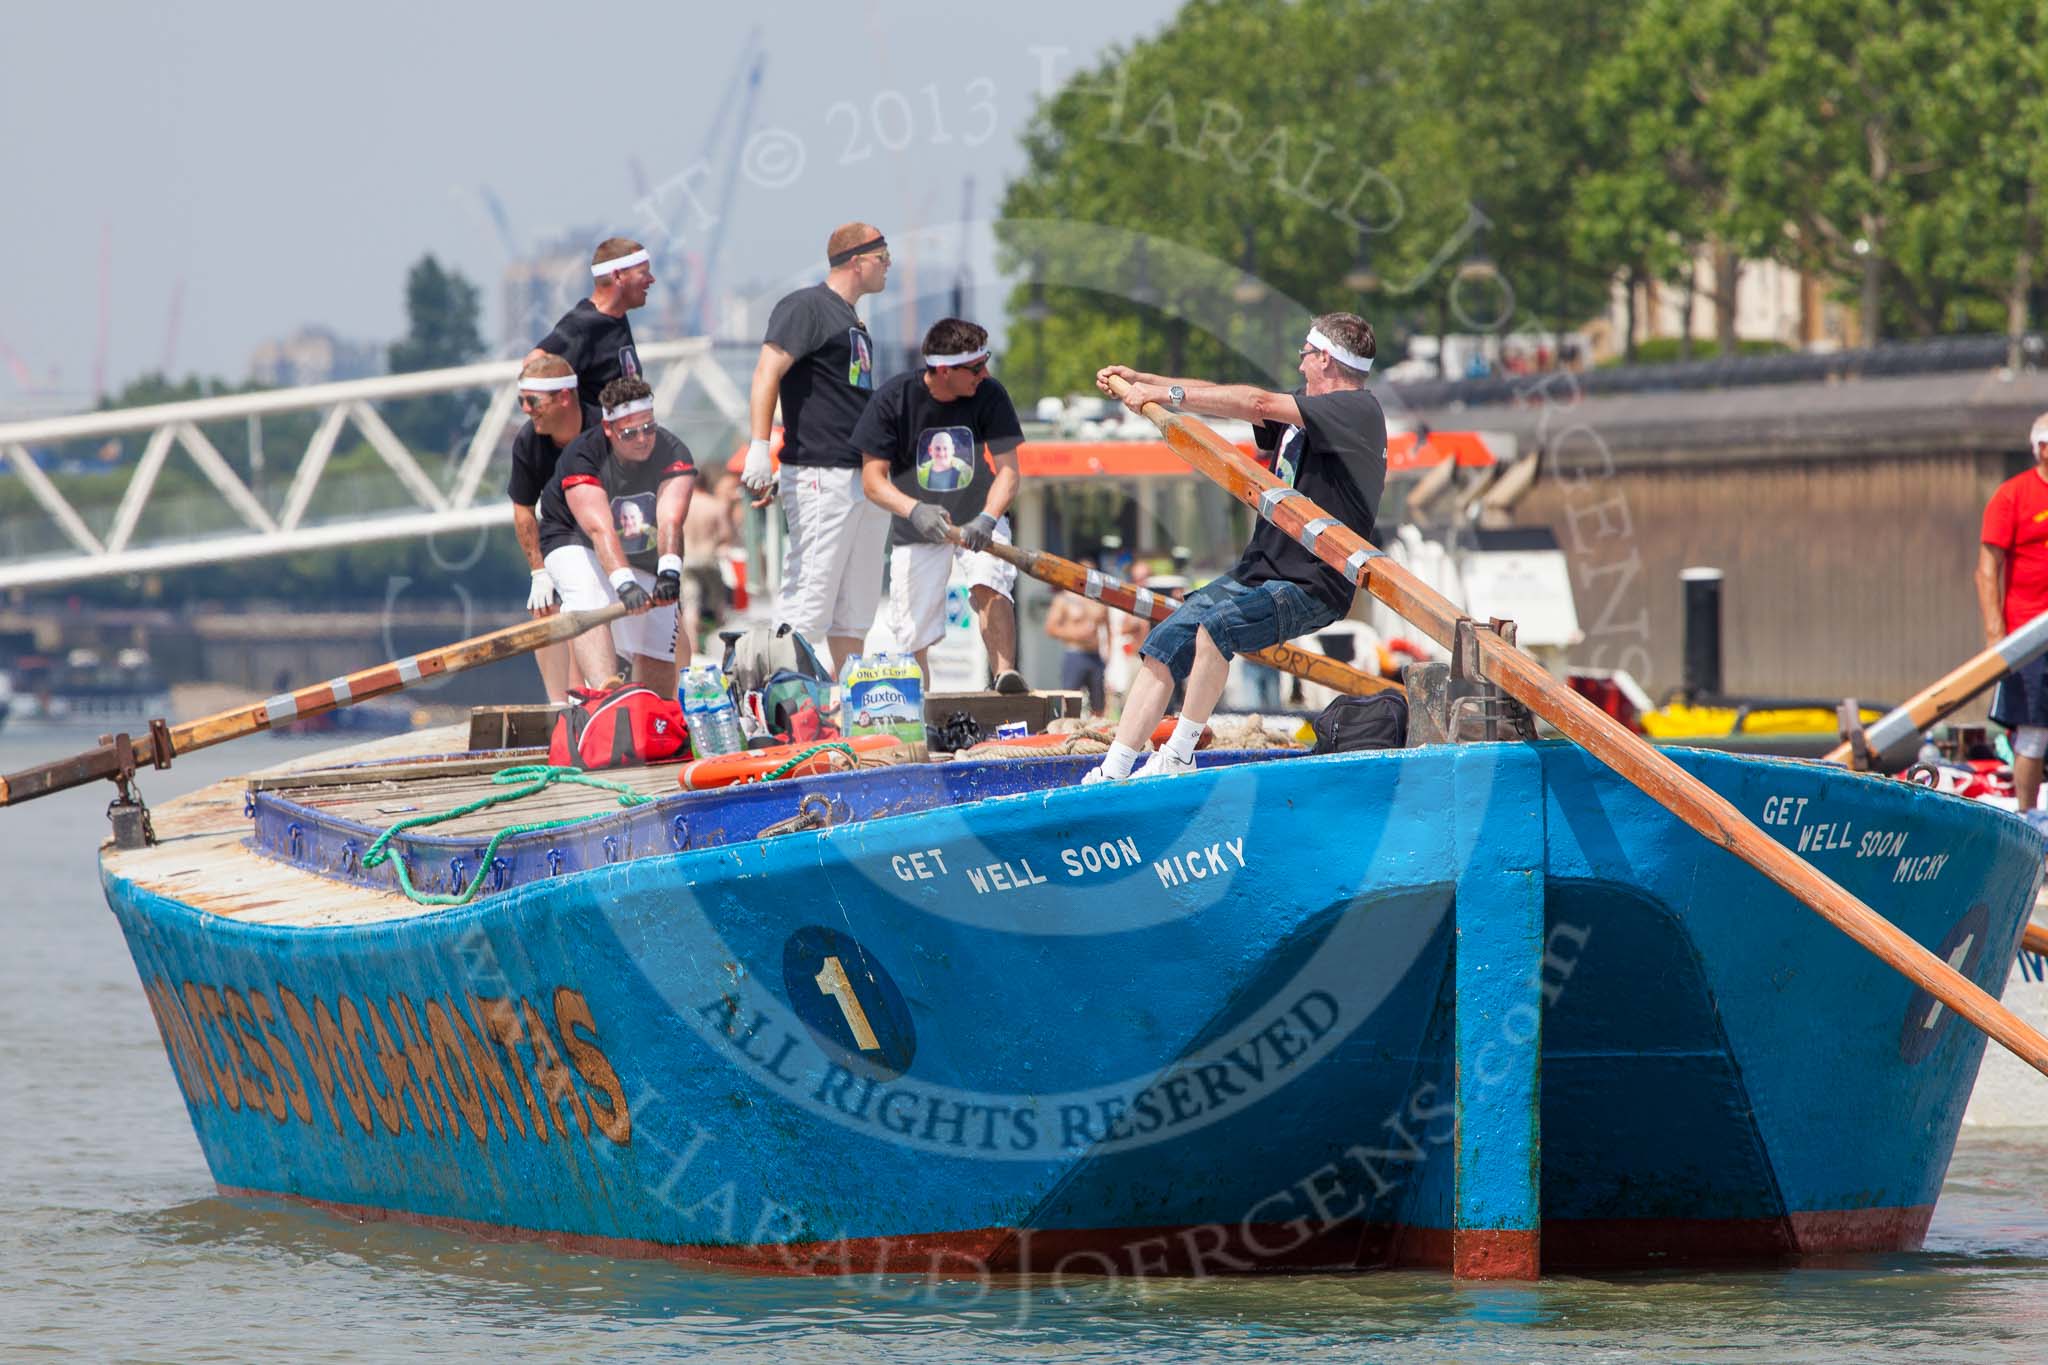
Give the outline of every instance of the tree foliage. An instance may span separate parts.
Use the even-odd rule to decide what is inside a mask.
[[[1738,263],[1771,258],[1807,272],[1861,312],[1865,335],[2027,326],[2040,269],[2048,49],[2039,0],[1436,0],[1192,0],[1156,36],[1114,50],[1043,99],[1025,133],[1026,169],[1007,189],[999,233],[1007,265],[1024,277],[1014,296],[1010,377],[1024,390],[1078,388],[1100,362],[1281,377],[1304,311],[1351,306],[1376,322],[1387,355],[1411,332],[1564,329],[1603,312],[1615,277],[1686,282],[1710,259],[1721,346],[1732,348]]]

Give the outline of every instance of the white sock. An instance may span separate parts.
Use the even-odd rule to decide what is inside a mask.
[[[1111,778],[1129,777],[1139,752],[1119,742],[1113,741],[1102,762],[1102,770]]]
[[[1166,752],[1180,762],[1190,762],[1205,723],[1193,721],[1183,715],[1177,721],[1171,736],[1164,747]]]

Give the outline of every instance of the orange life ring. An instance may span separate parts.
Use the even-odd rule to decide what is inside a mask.
[[[1167,716],[1160,721],[1151,734],[1150,742],[1154,749],[1162,748],[1171,738],[1180,718],[1173,716]],[[1214,737],[1211,728],[1205,723],[1195,747],[1199,750],[1209,747]]]
[[[767,774],[787,764],[798,755],[821,744],[850,744],[857,755],[875,753],[901,746],[901,741],[894,735],[878,734],[778,746],[730,754],[712,755],[683,764],[677,781],[684,790],[697,791],[762,780]],[[838,750],[825,749],[818,752],[782,776],[795,777],[814,775],[832,770]]]

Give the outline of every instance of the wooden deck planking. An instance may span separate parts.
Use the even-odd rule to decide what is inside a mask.
[[[434,913],[443,907],[419,905],[400,895],[325,878],[254,853],[245,843],[250,825],[243,812],[248,776],[223,781],[152,808],[152,820],[160,842],[149,849],[121,850],[102,844],[102,862],[108,870],[148,890],[208,912],[252,923],[297,927],[363,924]],[[291,761],[262,771],[263,778],[328,769],[335,764],[421,757],[459,751],[467,741],[466,724],[388,737]]]

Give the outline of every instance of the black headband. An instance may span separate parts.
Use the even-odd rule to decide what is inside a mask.
[[[843,265],[860,255],[886,249],[887,245],[885,237],[879,234],[868,241],[828,255],[828,265],[835,268]]]

